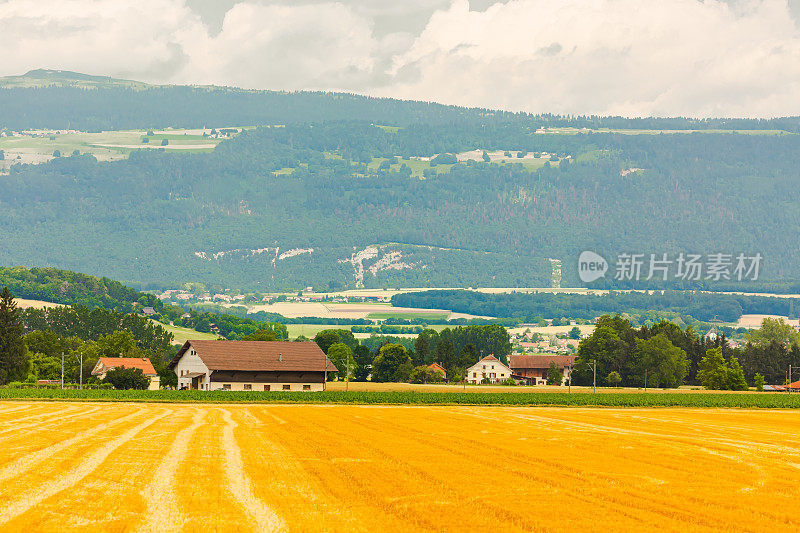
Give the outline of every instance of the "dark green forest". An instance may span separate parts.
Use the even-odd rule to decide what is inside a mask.
[[[562,317],[591,320],[601,315],[623,313],[671,312],[705,321],[716,319],[729,322],[736,321],[743,314],[772,314],[795,317],[800,308],[800,299],[751,295],[709,293],[692,291],[612,292],[604,294],[526,293],[488,294],[474,291],[456,290],[434,290],[393,295],[392,302],[393,306],[438,309],[449,309],[455,312],[518,319],[529,323],[543,317]]]
[[[128,160],[99,163],[90,155],[66,156],[38,166],[13,165],[9,175],[0,175],[0,265],[56,266],[119,279],[138,288],[160,288],[193,281],[261,291],[303,288],[401,287],[551,286],[552,258],[562,262],[562,286],[577,286],[576,257],[587,248],[610,258],[621,253],[761,253],[764,258],[757,289],[794,290],[799,281],[800,197],[796,183],[800,166],[800,135],[718,132],[733,129],[797,131],[797,119],[766,121],[542,117],[328,93],[276,93],[178,87],[149,89],[51,87],[30,89],[0,89],[0,128],[43,127],[111,128],[231,124],[284,124],[247,131],[207,154],[169,154],[155,150],[133,152]],[[543,166],[469,161],[426,168],[422,177],[411,169],[420,161],[408,158],[476,149],[554,153],[554,161]],[[613,133],[536,134],[540,126],[698,129],[704,133],[622,135]],[[617,283],[610,279],[597,281],[597,287],[715,288],[707,279],[681,284]],[[739,288],[736,283],[722,279],[720,286]]]

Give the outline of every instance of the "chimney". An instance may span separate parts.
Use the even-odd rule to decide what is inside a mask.
[[[279,361],[283,362],[282,361],[282,353],[279,353]]]

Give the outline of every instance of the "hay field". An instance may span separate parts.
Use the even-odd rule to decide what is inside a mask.
[[[0,405],[0,526],[3,531],[63,531],[92,529],[106,531],[440,531],[444,530],[501,531],[567,530],[596,531],[645,530],[676,531],[762,530],[775,524],[788,531],[800,525],[796,511],[800,476],[800,418],[792,411],[653,409],[581,409],[486,407],[427,407],[184,405],[5,402]]]

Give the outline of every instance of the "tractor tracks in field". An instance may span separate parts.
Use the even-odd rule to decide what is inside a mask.
[[[224,466],[229,488],[234,497],[254,522],[254,530],[266,532],[286,531],[286,524],[282,517],[273,509],[258,498],[253,490],[251,481],[245,470],[240,448],[235,440],[234,429],[239,425],[232,418],[230,411],[222,409],[225,425],[222,431],[222,445],[224,452]]]
[[[116,438],[100,446],[84,460],[75,467],[58,478],[50,482],[41,485],[0,507],[0,525],[7,523],[47,499],[77,484],[101,465],[116,449],[132,440],[142,431],[173,412],[171,409],[149,417],[148,419],[135,426]],[[85,439],[88,433],[93,434],[105,428],[101,425],[75,436],[75,438]],[[105,425],[116,423],[138,413],[133,414]],[[56,445],[64,448],[69,439]],[[48,455],[39,456],[39,460],[45,459]]]
[[[181,531],[184,521],[177,505],[177,497],[175,493],[175,488],[177,469],[186,457],[189,445],[197,429],[204,424],[207,410],[198,408],[193,416],[191,425],[180,430],[171,444],[167,453],[155,471],[155,476],[141,493],[148,507],[145,520],[136,530],[142,532]]]

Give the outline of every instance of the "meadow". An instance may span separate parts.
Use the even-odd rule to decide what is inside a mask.
[[[91,529],[106,531],[438,531],[456,529],[479,531],[611,531],[644,530],[677,531],[761,530],[776,523],[789,530],[800,526],[797,513],[800,418],[787,411],[511,408],[507,407],[438,407],[121,404],[8,402],[0,405],[0,528],[5,531],[66,531]]]

